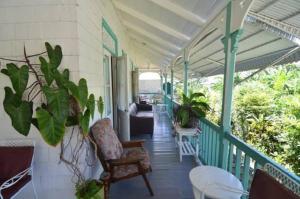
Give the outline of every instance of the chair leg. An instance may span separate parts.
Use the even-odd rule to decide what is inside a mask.
[[[153,167],[149,166],[149,171],[152,172],[152,168]]]
[[[149,191],[151,196],[154,196],[154,194],[150,184],[145,174],[142,174],[142,176]]]
[[[109,199],[110,184],[110,183],[111,182],[106,182],[104,185],[104,195],[105,193],[104,198],[105,199]]]

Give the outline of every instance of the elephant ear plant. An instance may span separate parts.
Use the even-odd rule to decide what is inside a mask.
[[[63,56],[61,47],[57,45],[53,48],[49,43],[45,43],[46,51],[42,53],[33,55],[28,55],[24,46],[24,60],[12,60],[14,63],[9,63],[0,71],[10,78],[11,86],[4,87],[5,95],[3,103],[5,112],[9,115],[12,125],[16,131],[25,136],[29,134],[32,125],[36,127],[40,133],[44,141],[51,146],[61,145],[61,151],[60,158],[73,172],[77,180],[77,184],[87,184],[79,166],[79,156],[83,150],[83,145],[89,141],[92,141],[89,136],[89,125],[90,119],[93,119],[95,110],[96,102],[94,94],[89,93],[86,80],[82,78],[76,83],[70,80],[70,72],[67,68],[63,70],[59,68],[61,64]],[[97,101],[97,106],[101,115],[103,114],[103,101],[101,97]],[[64,136],[67,129],[73,131],[66,144],[64,141]],[[73,136],[76,137],[77,141],[76,146],[71,148],[69,144]],[[64,151],[69,148],[71,152],[68,160],[64,155]],[[39,57],[39,63],[32,63],[32,58]],[[74,131],[78,132],[79,136],[74,136]],[[17,66],[15,63],[22,63],[22,66]]]
[[[175,120],[181,127],[186,128],[192,128],[197,126],[197,122],[201,117],[205,117],[206,116],[206,112],[210,109],[208,104],[204,101],[206,101],[205,96],[203,93],[198,92],[196,93],[191,93],[189,97],[184,94],[182,96],[182,103],[178,108],[175,113]]]

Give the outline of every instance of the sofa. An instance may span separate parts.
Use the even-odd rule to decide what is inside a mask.
[[[146,104],[144,104],[132,103],[129,108],[130,120],[130,133],[131,135],[150,134],[152,138],[153,135],[154,123],[154,116],[152,108],[152,105]]]

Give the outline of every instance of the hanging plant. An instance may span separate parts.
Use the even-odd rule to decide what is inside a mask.
[[[61,144],[61,149],[60,158],[73,172],[77,179],[76,183],[78,186],[86,182],[78,164],[80,152],[84,143],[88,141],[93,142],[88,135],[90,119],[93,119],[95,110],[96,103],[94,94],[89,94],[86,80],[82,78],[76,83],[70,80],[70,71],[67,69],[62,70],[59,68],[61,64],[63,56],[61,47],[57,45],[53,48],[49,43],[45,43],[46,52],[34,55],[27,55],[25,46],[24,49],[24,60],[10,60],[24,65],[18,66],[13,63],[9,63],[0,72],[9,77],[11,85],[4,88],[5,94],[3,103],[4,109],[10,118],[12,125],[17,132],[25,136],[29,134],[32,125],[36,127],[47,144],[54,146]],[[75,130],[79,133],[81,139],[77,139],[77,144],[71,150],[70,158],[64,157],[64,152],[68,146]],[[104,107],[102,97],[97,101],[97,106],[101,116],[102,117]],[[65,133],[68,127],[72,127],[72,133],[65,145],[64,138]],[[39,64],[33,64],[30,60],[35,57],[39,57]],[[35,102],[37,97],[41,99],[39,103]],[[34,81],[29,81],[32,74]],[[34,109],[33,103],[36,108]]]

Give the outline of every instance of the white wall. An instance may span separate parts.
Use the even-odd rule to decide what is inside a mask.
[[[111,1],[107,0],[0,0],[0,57],[13,58],[22,58],[23,46],[25,45],[29,54],[38,53],[44,51],[44,42],[48,41],[52,44],[58,44],[62,46],[64,56],[62,66],[70,69],[72,79],[77,82],[80,77],[86,78],[88,82],[89,91],[95,94],[97,98],[104,93],[103,86],[103,71],[102,24],[102,17],[105,18],[118,38],[119,44],[119,50],[124,49],[128,55],[134,60],[142,60],[142,57],[136,55],[135,50],[131,48],[130,43],[112,5]],[[59,160],[59,147],[54,148],[47,145],[43,142],[39,133],[33,126],[28,138],[36,140],[35,173],[34,182],[38,192],[39,198],[47,199],[60,198],[74,198],[74,185],[71,181],[71,174],[63,164],[58,164]],[[0,114],[1,140],[15,138],[24,138],[13,129],[9,118],[4,111],[1,103],[0,108]],[[8,78],[0,73],[0,102],[3,101],[4,95],[3,88],[10,84]],[[24,198],[28,199],[33,198],[32,193],[32,187],[28,186],[18,198]],[[1,68],[5,65],[5,61],[1,61]],[[96,171],[91,172],[98,175],[99,167]]]

